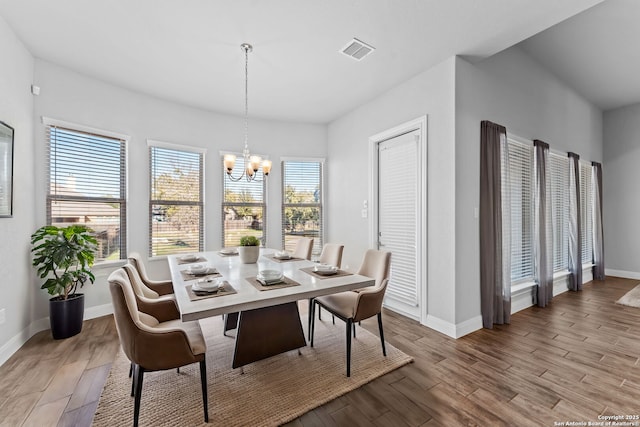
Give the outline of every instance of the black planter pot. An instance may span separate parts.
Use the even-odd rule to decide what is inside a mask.
[[[63,339],[79,334],[82,328],[84,309],[84,294],[75,294],[69,296],[68,300],[53,298],[49,300],[50,323],[52,334],[54,339]]]

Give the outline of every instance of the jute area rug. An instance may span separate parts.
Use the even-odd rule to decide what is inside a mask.
[[[640,285],[638,285],[635,287],[618,300],[615,302],[618,304],[634,307],[640,308]]]
[[[324,312],[323,321],[316,321],[314,348],[308,346],[301,349],[302,356],[292,351],[244,366],[244,375],[237,369],[231,369],[234,338],[222,336],[222,318],[216,317],[200,321],[207,343],[207,357],[209,424],[204,423],[198,364],[182,367],[179,374],[174,370],[146,373],[144,378],[140,416],[140,426],[197,426],[204,425],[229,426],[276,426],[294,419],[309,411],[412,361],[410,357],[386,342],[387,357],[383,357],[379,337],[370,333],[361,327],[357,327],[357,338],[352,340],[351,378],[346,378],[345,351],[345,323],[336,319],[336,324],[332,325],[331,316]],[[133,399],[130,395],[131,381],[128,377],[129,362],[121,350],[108,377],[93,422],[93,426],[130,426],[133,422]],[[306,314],[301,323],[306,326]]]

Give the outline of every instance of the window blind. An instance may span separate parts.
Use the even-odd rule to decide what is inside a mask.
[[[295,250],[296,242],[300,237],[309,237],[314,239],[314,245],[312,251],[313,255],[319,255],[323,246],[323,230],[322,177],[323,163],[319,161],[286,160],[282,162],[282,244],[285,249],[291,251]]]
[[[222,243],[223,247],[239,246],[241,236],[252,235],[261,240],[263,245],[266,232],[266,212],[265,189],[266,185],[262,170],[258,171],[255,179],[250,182],[243,178],[236,182],[229,180],[225,167],[222,155],[220,161],[222,171],[223,189],[222,216]],[[238,154],[233,172],[244,170],[244,158]]]
[[[47,153],[48,164],[47,223],[51,225],[62,226],[74,224],[85,225],[94,231],[98,242],[96,261],[126,258],[126,140],[73,129],[45,122],[46,138],[48,142]]]
[[[580,232],[582,241],[581,254],[583,264],[591,264],[593,261],[593,187],[592,178],[592,168],[590,163],[580,161],[580,176],[581,220],[582,228]]]
[[[550,153],[549,160],[549,176],[551,183],[552,216],[553,230],[553,238],[552,242],[553,248],[553,272],[563,271],[568,269],[568,244],[569,204],[569,164],[567,156]]]
[[[201,251],[204,249],[203,236],[203,154],[185,149],[173,149],[149,145],[150,177],[149,228],[149,253],[151,257],[170,254]]]
[[[507,143],[508,171],[508,183],[503,190],[510,192],[505,199],[510,200],[511,218],[511,280],[513,284],[527,280],[533,280],[533,158],[533,145],[521,143],[509,137]]]

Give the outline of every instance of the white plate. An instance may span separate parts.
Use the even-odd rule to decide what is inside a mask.
[[[193,254],[188,254],[190,255],[185,255],[180,257],[180,259],[181,261],[192,262],[197,260],[198,258],[199,257]]]
[[[257,277],[266,281],[272,281],[282,279],[283,276],[281,272],[277,270],[264,270],[259,272]]]
[[[218,290],[222,283],[222,281],[215,279],[201,279],[196,282],[191,288],[195,291],[203,291],[210,292]]]
[[[230,255],[237,254],[238,252],[236,248],[224,248],[219,251],[219,252],[224,255]]]
[[[198,264],[190,266],[187,270],[189,274],[202,274],[207,272],[208,268],[206,265]]]

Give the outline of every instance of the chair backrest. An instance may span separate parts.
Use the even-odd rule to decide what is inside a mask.
[[[144,283],[147,283],[150,279],[146,271],[141,255],[137,252],[130,252],[128,255],[128,261],[138,272],[140,277]]]
[[[358,297],[356,301],[356,305],[354,309],[354,315],[353,319],[355,322],[363,320],[376,315],[381,312],[384,296],[389,279],[385,278],[379,286],[369,288],[365,288],[358,293]]]
[[[292,256],[296,258],[301,258],[309,260],[311,259],[311,256],[314,239],[305,237],[300,237],[297,241],[295,250]]]
[[[323,246],[323,248],[319,258],[319,262],[335,266],[339,268],[341,267],[341,263],[344,246],[345,245],[328,243]]]
[[[112,298],[115,322],[122,348],[131,362],[138,363],[135,351],[135,339],[139,325],[141,322],[134,293],[128,276],[122,268],[114,271],[108,278],[109,286]]]
[[[157,299],[159,296],[159,294],[146,286],[139,273],[139,271],[134,265],[130,264],[125,264],[123,268],[128,277],[134,292],[137,296],[143,297],[151,299]]]
[[[114,311],[115,323],[123,350],[130,361],[144,367],[148,370],[159,370],[177,367],[203,359],[206,347],[201,332],[195,338],[192,347],[186,333],[178,327],[162,327],[156,318],[145,313],[137,311],[136,298],[129,277],[123,267],[111,273],[108,279]]]
[[[364,276],[370,277],[375,279],[375,286],[379,286],[382,284],[383,280],[389,277],[390,270],[391,254],[390,252],[371,249],[368,249],[365,254],[361,265],[357,273]]]

